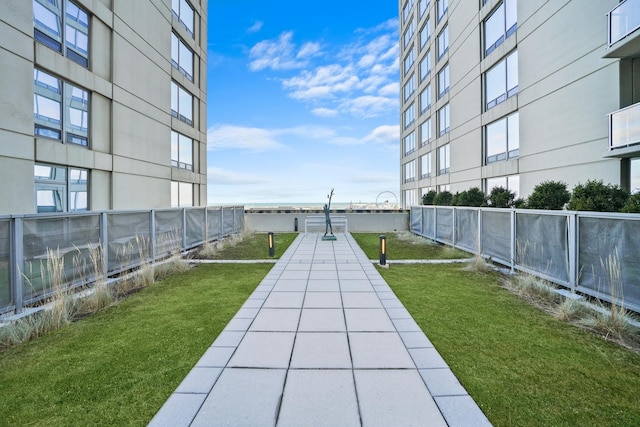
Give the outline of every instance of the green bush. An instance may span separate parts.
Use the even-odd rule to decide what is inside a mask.
[[[636,194],[631,195],[622,209],[622,212],[629,213],[640,213],[640,193],[636,193]]]
[[[611,212],[619,212],[625,205],[630,195],[618,185],[604,184],[602,180],[597,181],[593,180],[589,180],[584,184],[579,184],[575,186],[568,205],[568,209],[582,211]]]
[[[437,194],[436,191],[432,190],[423,195],[422,198],[422,205],[433,205],[434,203],[434,199]]]
[[[501,186],[492,188],[490,193],[487,197],[487,206],[491,207],[500,208],[509,208],[514,206],[515,200],[515,193]]]
[[[444,191],[437,193],[433,201],[434,206],[435,205],[446,206],[451,206],[452,201],[453,197],[453,194],[448,191]]]
[[[460,193],[456,193],[453,200],[452,205],[459,206],[466,206],[479,207],[485,205],[485,195],[478,187],[474,187]]]
[[[535,187],[532,193],[527,200],[526,204],[526,208],[531,209],[558,210],[562,210],[571,197],[570,193],[567,189],[567,184],[560,181],[544,181]]]

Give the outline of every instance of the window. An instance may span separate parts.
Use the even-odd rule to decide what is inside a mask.
[[[486,110],[490,109],[514,95],[518,92],[518,52],[514,51],[485,73],[486,101]]]
[[[430,108],[431,104],[431,86],[429,83],[421,93],[420,98],[421,110],[421,114],[422,114]]]
[[[172,81],[171,84],[171,112],[173,116],[186,123],[193,126],[193,98],[190,93]]]
[[[39,213],[84,211],[88,210],[88,171],[84,169],[71,168],[41,164],[36,164],[34,168],[35,192],[36,211]]]
[[[492,178],[488,178],[485,180],[486,194],[489,194],[493,188],[502,187],[511,191],[515,193],[516,200],[519,196],[519,175],[510,175],[512,176],[507,176]]]
[[[421,146],[428,144],[432,137],[432,129],[431,118],[429,117],[426,121],[422,123],[420,127],[421,137]]]
[[[57,139],[65,142],[88,146],[89,98],[88,92],[80,88],[58,79],[38,69],[34,69],[34,120],[35,124],[34,135]]]
[[[413,103],[405,110],[404,115],[404,128],[407,129],[415,120],[415,108],[414,110],[415,103]]]
[[[189,183],[171,181],[171,207],[189,207],[193,206],[193,184]]]
[[[438,192],[441,193],[447,191],[445,192],[450,192],[450,184],[443,184],[438,186]]]
[[[438,148],[438,175],[448,174],[450,170],[450,144],[447,144]]]
[[[449,76],[449,64],[446,64],[440,71],[438,74],[438,99],[442,98],[449,90],[450,83]]]
[[[438,59],[440,60],[445,54],[448,51],[449,45],[448,26],[447,24],[438,35],[437,39],[438,45]]]
[[[449,132],[450,126],[450,119],[449,104],[444,105],[438,112],[438,135],[441,136]]]
[[[173,14],[179,21],[193,38],[194,35],[194,19],[195,15],[193,7],[185,0],[172,0],[172,10]]]
[[[421,169],[421,178],[427,178],[431,177],[432,172],[431,165],[431,153],[427,153],[427,154],[420,157]]]
[[[405,5],[403,9],[403,22],[406,22],[409,16],[411,8],[413,7],[413,0],[408,0]]]
[[[405,103],[411,96],[415,91],[415,82],[414,75],[412,75],[405,84],[403,88],[404,98]]]
[[[440,22],[448,10],[448,0],[437,0],[437,5],[436,3],[437,9],[437,22],[440,23]]]
[[[498,6],[484,22],[484,36],[485,56],[489,55],[495,48],[504,42],[504,40],[514,33],[517,28],[517,0],[505,0]]]
[[[414,63],[415,59],[413,46],[411,46],[409,52],[405,57],[404,62],[404,73],[406,76],[409,72]]]
[[[193,170],[193,140],[186,136],[171,130],[171,166],[183,169]]]
[[[428,18],[426,22],[420,32],[420,47],[421,49],[425,47],[431,35],[430,22]]]
[[[419,15],[421,18],[427,9],[429,4],[429,1],[427,0],[420,0],[419,3]]]
[[[193,53],[182,41],[175,33],[172,33],[172,41],[171,60],[173,67],[177,69],[191,81],[193,81],[193,67],[194,57]]]
[[[405,156],[415,151],[416,146],[415,139],[415,132],[411,132],[409,135],[404,138],[404,154]]]
[[[61,53],[67,57],[83,66],[88,68],[89,48],[89,15],[72,1],[33,0],[34,20],[34,38],[39,42]]]
[[[405,207],[415,206],[418,205],[417,193],[417,189],[411,189],[409,190],[405,190],[404,193],[404,199]]]
[[[413,160],[403,165],[404,173],[404,182],[410,182],[415,181],[415,166],[416,162],[417,161]]]
[[[404,42],[404,48],[406,48],[414,34],[414,21],[412,18],[411,22],[408,27],[404,34],[403,38]]]
[[[427,51],[426,55],[425,56],[420,63],[420,82],[424,81],[424,80],[429,74],[431,70],[431,58],[430,51]]]
[[[486,164],[503,160],[514,158],[519,155],[519,114],[518,112],[494,122],[486,126],[485,134],[486,148]]]

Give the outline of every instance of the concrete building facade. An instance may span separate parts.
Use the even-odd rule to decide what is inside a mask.
[[[4,0],[0,19],[0,214],[121,209],[144,209],[177,206],[206,205],[206,106],[207,0]]]
[[[624,3],[640,3],[636,0],[586,2],[578,0],[537,1],[509,0],[400,0],[401,178],[402,201],[404,206],[420,204],[422,195],[431,190],[457,192],[476,186],[487,193],[495,186],[507,187],[523,198],[528,196],[536,185],[546,180],[565,181],[570,191],[576,184],[592,179],[620,185],[631,191],[640,191],[640,145],[640,135],[622,140],[633,126],[633,115],[640,117],[640,108],[623,114],[617,111],[640,101],[638,70],[634,58],[640,49],[617,47],[630,44],[628,34],[610,44],[608,17],[617,16],[613,9]],[[610,130],[610,122],[619,125]]]

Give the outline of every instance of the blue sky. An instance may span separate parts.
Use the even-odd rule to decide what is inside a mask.
[[[329,189],[335,188],[333,203],[374,202],[379,193],[391,191],[399,198],[399,112],[397,2],[386,0],[259,1],[213,0],[209,2],[207,107],[208,131],[208,204],[299,203],[325,203]],[[385,199],[395,200],[387,192]]]

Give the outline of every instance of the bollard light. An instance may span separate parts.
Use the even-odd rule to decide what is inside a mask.
[[[296,216],[294,219],[294,231],[297,232],[298,232],[298,219]]]
[[[269,257],[274,257],[275,255],[275,249],[274,234],[273,232],[269,232],[268,235],[268,245]]]
[[[380,265],[386,265],[387,247],[386,236],[384,235],[380,235]]]

